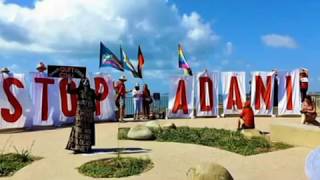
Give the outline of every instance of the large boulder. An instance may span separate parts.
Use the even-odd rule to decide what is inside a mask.
[[[151,130],[147,127],[140,125],[136,125],[138,126],[135,126],[131,128],[130,129],[127,135],[128,138],[134,140],[150,140],[154,139],[154,136]]]
[[[157,121],[149,121],[144,125],[147,127],[151,129],[160,129],[160,123]]]
[[[208,163],[206,164],[201,164],[189,169],[188,174],[188,178],[189,176],[191,180],[233,180],[233,178],[227,169],[222,166],[218,164],[212,163]]]
[[[250,139],[254,137],[264,137],[261,132],[257,129],[243,129],[241,132],[245,137]]]

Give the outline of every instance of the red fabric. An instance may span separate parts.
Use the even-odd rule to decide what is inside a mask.
[[[292,78],[291,76],[287,76],[286,78],[286,82],[287,98],[287,110],[293,110],[293,89]]]
[[[237,109],[241,109],[243,108],[240,92],[237,78],[235,77],[237,76],[232,76],[230,84],[229,94],[227,104],[227,109],[232,109],[236,104],[237,108]],[[234,93],[236,96],[236,100],[234,100]]]
[[[75,95],[71,95],[71,110],[68,109],[68,99],[67,92],[68,80],[66,79],[62,79],[59,84],[61,97],[61,105],[63,114],[68,117],[72,117],[76,115],[77,105],[77,96]],[[76,89],[76,85],[72,80],[71,84],[71,88],[73,89]]]
[[[35,78],[35,82],[38,83],[39,83],[43,84],[42,97],[42,109],[41,120],[43,121],[47,121],[48,119],[48,85],[50,84],[54,84],[54,80],[53,79],[43,78]]]
[[[175,99],[174,105],[172,109],[173,114],[178,112],[178,110],[182,109],[184,114],[188,114],[188,105],[187,101],[186,92],[185,82],[184,80],[180,80],[178,84],[178,86]]]
[[[120,81],[117,85],[116,88],[117,91],[120,96],[125,96],[126,92],[126,88],[124,83]]]
[[[18,88],[24,88],[24,86],[22,83],[22,82],[15,78],[10,78],[12,77],[4,79],[3,86],[4,91],[8,99],[8,100],[14,109],[15,111],[12,113],[10,113],[10,109],[5,108],[1,108],[1,115],[4,121],[5,120],[7,122],[12,123],[16,122],[21,116],[23,111],[21,104],[19,102],[11,91],[10,88],[13,84],[14,85]]]
[[[109,92],[107,83],[104,78],[100,77],[97,77],[93,80],[95,80],[95,91],[98,96],[98,93],[102,93],[101,99],[97,100],[96,101],[96,114],[97,116],[101,115],[101,107],[100,102],[106,99],[108,95]],[[99,92],[99,90],[102,85],[103,87],[103,92]]]
[[[150,91],[147,86],[145,86],[143,92],[143,97],[146,98],[150,97],[151,96]]]
[[[271,109],[272,107],[271,101],[272,83],[272,76],[268,76],[267,79],[267,87],[265,87],[262,79],[261,76],[256,76],[256,85],[255,102],[255,109],[259,110],[261,106],[261,96],[264,101],[267,109]]]
[[[142,71],[144,64],[144,57],[141,50],[140,46],[139,45],[138,52],[138,68],[137,66],[138,72],[138,77],[141,78],[142,78]]]
[[[212,111],[213,106],[214,106],[213,89],[213,84],[212,80],[208,77],[201,77],[199,78],[200,84],[200,109],[201,111],[205,111],[207,112]],[[208,106],[206,103],[206,97],[209,96],[210,103]],[[205,88],[206,83],[207,83],[209,91],[209,94],[206,94],[206,90]]]
[[[251,107],[249,106],[250,107],[245,107],[240,115],[240,116],[244,121],[245,126],[248,128],[255,128],[254,115],[254,113]]]
[[[300,89],[307,90],[308,88],[309,83],[307,82],[301,82],[300,80]],[[304,78],[308,78],[308,74],[304,72],[303,72],[301,73],[300,74],[300,79]]]
[[[305,90],[309,88],[308,87],[309,83],[307,82],[301,82],[300,84],[300,88]]]

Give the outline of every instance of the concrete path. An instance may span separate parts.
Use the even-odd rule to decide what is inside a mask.
[[[144,153],[138,153],[126,154],[122,156],[146,157],[150,157],[156,167],[141,175],[121,179],[136,180],[182,180],[187,179],[186,174],[189,168],[202,162],[216,162],[226,167],[236,180],[257,180],[255,179],[276,180],[280,179],[301,180],[306,179],[304,168],[305,159],[311,149],[300,147],[291,148],[291,149],[245,157],[240,155],[214,148],[197,145],[174,143],[164,143],[148,141],[117,141],[117,129],[120,127],[128,127],[141,123],[139,122],[131,122],[127,123],[106,123],[96,124],[96,148],[106,151],[110,148],[117,148],[118,146],[126,148],[140,148],[147,151]],[[94,179],[80,175],[76,168],[82,164],[89,161],[102,158],[115,157],[115,154],[81,155],[74,155],[70,152],[64,149],[70,133],[70,128],[61,128],[57,129],[15,133],[0,133],[0,149],[4,147],[5,142],[9,139],[9,142],[13,144],[19,149],[28,148],[35,141],[32,153],[43,158],[24,168],[9,178],[0,178],[0,179],[21,180],[71,180]],[[210,127],[229,129],[235,129],[236,122],[236,118],[225,118],[217,119],[209,118],[207,119],[181,120],[165,120],[160,123],[174,122],[177,126]],[[272,121],[284,121],[292,123],[298,123],[300,118],[257,118],[256,123],[257,128],[264,131],[269,131],[269,126]],[[10,152],[14,149],[10,147]]]

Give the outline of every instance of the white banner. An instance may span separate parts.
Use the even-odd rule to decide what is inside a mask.
[[[280,72],[279,75],[279,95],[278,114],[281,115],[300,115],[301,108],[301,104],[299,76],[299,70],[293,70],[295,71],[287,72]]]
[[[245,72],[222,72],[221,74],[222,90],[223,102],[224,114],[240,114],[241,111],[243,107],[243,103],[244,103],[246,99],[245,78]]]
[[[33,125],[36,126],[50,126],[56,124],[59,119],[60,110],[59,109],[59,98],[57,97],[57,93],[59,90],[57,85],[56,87],[57,81],[57,79],[53,78],[48,78],[46,73],[40,73],[36,72],[38,73],[30,73],[31,87],[31,96],[34,109],[35,110],[33,114]]]
[[[172,77],[170,80],[169,102],[168,113],[168,117],[171,118],[191,118],[193,115],[193,107],[194,100],[193,102],[194,97],[193,86],[193,77],[187,76],[189,77]]]
[[[116,107],[115,102],[115,92],[113,86],[113,82],[111,76],[107,74],[103,73],[99,73],[95,75],[93,79],[91,77],[91,81],[92,87],[94,87],[97,93],[102,93],[102,97],[101,101],[97,101],[96,104],[96,109],[97,107],[96,114],[96,120],[98,121],[111,120],[115,119],[115,111]]]
[[[219,104],[218,100],[219,96],[218,85],[219,78],[218,77],[219,74],[216,72],[209,72],[205,71],[205,72],[198,73],[196,82],[197,84],[197,94],[196,98],[197,116],[218,116],[218,108]]]
[[[28,92],[28,88],[26,87],[25,78],[24,74],[6,74],[0,73],[0,113],[1,111],[0,120],[0,129],[16,128],[20,128],[24,127],[31,126],[31,122],[32,116],[32,112],[31,99]]]
[[[251,105],[254,111],[255,115],[272,115],[273,113],[273,101],[274,91],[273,93],[274,87],[274,81],[275,73],[273,72],[252,72],[251,94]]]

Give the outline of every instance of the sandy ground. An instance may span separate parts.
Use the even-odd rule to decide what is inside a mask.
[[[181,180],[188,179],[186,175],[188,169],[202,162],[214,162],[225,166],[236,180],[255,180],[259,179],[272,180],[300,180],[307,179],[304,172],[305,159],[311,149],[303,147],[297,147],[285,150],[245,157],[237,154],[214,148],[197,145],[174,143],[165,143],[146,141],[117,141],[117,127],[129,127],[142,122],[129,122],[127,123],[104,123],[96,124],[96,144],[95,149],[106,152],[113,148],[121,147],[126,148],[140,148],[146,151],[142,153],[129,153],[122,156],[149,157],[154,163],[154,168],[147,172],[140,175],[120,179],[137,180]],[[79,174],[76,168],[82,164],[89,161],[102,158],[115,157],[115,154],[109,153],[90,155],[83,155],[79,154],[75,155],[64,149],[68,139],[70,131],[70,127],[63,128],[15,133],[12,132],[0,133],[0,148],[3,148],[7,140],[19,149],[28,148],[34,140],[35,143],[32,150],[32,154],[43,158],[22,169],[13,176],[8,178],[0,178],[0,179],[25,180],[72,180],[93,179]],[[207,127],[211,127],[229,129],[235,129],[236,122],[236,118],[223,118],[219,119],[207,118],[209,119],[177,120],[164,120],[160,123],[174,122],[178,126]],[[261,130],[269,132],[270,123],[274,121],[286,121],[290,123],[298,123],[300,118],[257,118],[256,123],[256,127]],[[13,151],[12,147],[6,151]]]

